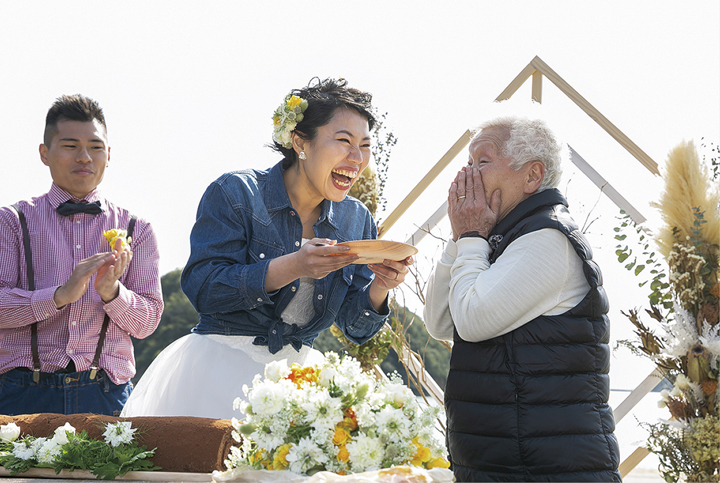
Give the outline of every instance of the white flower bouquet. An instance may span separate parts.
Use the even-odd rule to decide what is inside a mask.
[[[443,447],[433,435],[435,423],[441,409],[433,406],[422,411],[415,397],[396,374],[388,380],[377,381],[371,374],[362,372],[360,362],[348,356],[341,359],[336,353],[328,352],[319,364],[304,367],[294,364],[289,368],[284,360],[266,365],[264,380],[259,374],[255,377],[252,388],[242,387],[247,399],[236,398],[234,405],[248,415],[245,423],[233,418],[233,437],[242,445],[233,448],[225,463],[229,473],[237,474],[244,470],[287,470],[298,475],[311,475],[323,471],[344,475],[409,465],[425,470],[448,467]],[[213,478],[223,479],[221,473]]]

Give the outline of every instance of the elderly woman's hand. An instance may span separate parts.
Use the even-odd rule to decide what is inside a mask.
[[[475,167],[466,166],[459,171],[449,190],[448,201],[448,213],[452,228],[453,240],[457,241],[459,236],[465,233],[476,231],[486,239],[498,220],[501,201],[501,194],[499,189],[493,192],[488,204],[485,194],[481,171]]]

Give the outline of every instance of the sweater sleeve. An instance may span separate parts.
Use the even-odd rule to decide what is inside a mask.
[[[423,317],[427,331],[432,337],[438,340],[452,340],[454,326],[449,307],[449,289],[451,276],[450,272],[457,256],[457,246],[454,241],[449,240],[428,282]],[[488,244],[487,251],[491,250]],[[480,239],[479,244],[485,240]]]
[[[493,264],[489,264],[490,248],[485,240],[472,238],[459,240],[457,244],[457,255],[449,269],[448,310],[453,325],[462,339],[472,342],[485,340],[502,335],[515,329],[541,315],[555,315],[565,312],[579,303],[590,288],[582,272],[582,263],[563,233],[553,229],[544,229],[524,235],[513,242]],[[438,335],[448,337],[447,314],[434,319],[447,321],[437,325]]]
[[[524,235],[511,243],[494,264],[490,265],[484,240],[464,239],[458,242],[458,255],[452,268],[449,292],[450,311],[459,335],[465,340],[475,342],[497,337],[513,330],[541,315],[559,314],[577,305],[590,288],[582,272],[582,263],[563,233],[553,229],[544,229]]]

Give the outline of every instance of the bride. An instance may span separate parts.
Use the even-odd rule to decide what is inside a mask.
[[[388,315],[388,291],[403,282],[413,257],[400,261],[385,260],[382,264],[364,265],[352,263],[359,258],[337,242],[377,238],[375,221],[363,204],[346,194],[370,161],[370,132],[374,125],[370,94],[348,87],[343,79],[314,80],[306,87],[292,91],[274,114],[273,148],[284,158],[269,170],[243,170],[224,174],[209,186],[200,202],[191,238],[191,255],[181,277],[182,288],[200,315],[197,327],[161,352],[140,380],[120,416],[192,416],[229,419],[243,415],[233,409],[233,400],[242,394],[242,385],[250,385],[255,374],[263,374],[266,362],[287,359],[288,364],[309,362],[313,357],[312,343],[319,333],[335,323],[349,340],[361,345],[382,327]]]

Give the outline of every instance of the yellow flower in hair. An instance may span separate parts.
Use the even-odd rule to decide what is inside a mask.
[[[112,230],[103,231],[103,234],[107,240],[111,248],[114,250],[116,241],[120,240],[122,243],[121,249],[122,248],[128,247],[132,239],[127,237],[127,231],[122,229],[110,229]]]
[[[288,99],[287,103],[288,107],[292,110],[301,105],[303,99],[297,96],[293,95]]]
[[[275,111],[273,115],[273,140],[288,150],[292,148],[292,141],[291,134],[295,129],[298,123],[302,122],[304,117],[303,113],[307,108],[308,104],[307,100],[295,95],[288,94],[283,102]]]

